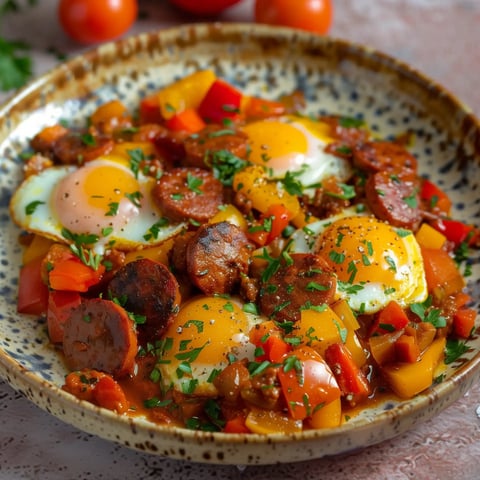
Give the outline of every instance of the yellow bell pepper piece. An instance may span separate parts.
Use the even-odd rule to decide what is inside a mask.
[[[136,250],[128,252],[125,256],[125,262],[128,263],[142,258],[146,258],[168,265],[168,254],[174,243],[174,239],[171,238],[158,245],[140,250]]]
[[[302,431],[303,424],[301,420],[295,420],[277,411],[269,410],[252,409],[247,416],[245,424],[250,431],[254,433],[264,434],[279,433],[285,434],[294,433]]]
[[[22,260],[23,265],[24,265],[38,258],[43,257],[46,255],[51,245],[54,243],[53,240],[47,238],[40,235],[34,235],[33,239],[23,253]]]
[[[191,74],[165,87],[158,91],[157,95],[159,103],[159,107],[163,118],[168,119],[177,113],[183,111],[188,108],[197,109],[209,89],[216,79],[215,73],[211,70],[202,70]]]
[[[446,338],[437,338],[432,343],[423,354],[418,362],[412,363],[396,363],[385,365],[382,369],[383,374],[392,390],[400,397],[406,399],[411,398],[431,386],[436,368],[443,359],[446,342]]]
[[[310,419],[310,425],[316,429],[338,427],[341,423],[342,417],[342,413],[341,396],[335,400],[324,405],[322,407],[315,410]]]
[[[361,327],[356,317],[348,303],[345,299],[341,299],[333,304],[331,307],[344,324],[348,331],[347,338],[345,342],[346,347],[348,348],[354,360],[358,367],[362,367],[367,361],[367,356],[365,350],[362,345],[356,332]]]
[[[240,192],[248,198],[252,203],[253,208],[262,213],[266,213],[273,205],[282,205],[290,212],[290,218],[294,218],[300,211],[300,205],[297,197],[284,190],[274,181],[269,181],[265,174],[264,169],[260,166],[250,166],[236,173],[233,180],[233,187],[236,192]]]
[[[111,155],[116,155],[124,158],[130,162],[131,154],[127,153],[130,151],[141,150],[145,158],[158,155],[152,142],[122,142],[120,143],[116,143],[111,151]]]
[[[296,322],[293,336],[300,338],[302,344],[310,346],[323,356],[328,346],[335,343],[344,343],[350,352],[357,366],[362,367],[366,362],[366,354],[354,330],[349,329],[338,315],[329,306],[325,305],[322,310],[302,310],[300,320]]]
[[[445,235],[435,229],[429,225],[425,223],[423,223],[418,230],[415,235],[416,239],[420,246],[426,248],[437,249],[441,249],[445,243],[446,239]]]
[[[219,210],[209,221],[210,224],[226,221],[235,225],[245,232],[246,232],[248,227],[246,219],[243,215],[235,206],[231,204],[223,205]]]
[[[322,310],[302,310],[300,318],[295,324],[294,330],[292,333],[295,337],[300,338],[302,344],[310,346],[323,356],[328,346],[335,343],[344,343],[348,332],[341,320],[329,306],[325,305]]]

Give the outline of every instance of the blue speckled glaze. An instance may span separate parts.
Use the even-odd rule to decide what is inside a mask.
[[[436,414],[465,392],[478,377],[480,342],[478,334],[469,342],[470,350],[446,370],[446,380],[426,394],[399,404],[391,402],[366,411],[338,429],[306,432],[298,435],[249,436],[202,433],[153,425],[140,419],[134,421],[79,401],[60,390],[66,371],[58,354],[48,341],[45,320],[16,314],[16,295],[21,254],[18,238],[20,231],[10,220],[8,210],[9,198],[21,179],[21,162],[19,155],[33,135],[43,127],[61,119],[80,124],[101,103],[118,97],[133,111],[138,107],[139,99],[153,92],[161,86],[201,68],[213,68],[218,74],[248,93],[273,98],[300,88],[307,96],[308,113],[336,113],[364,119],[378,137],[389,138],[409,132],[416,138],[411,150],[418,159],[421,174],[437,182],[451,196],[457,215],[467,222],[480,224],[480,127],[458,103],[441,89],[408,68],[380,54],[341,42],[282,29],[233,25],[197,25],[140,36],[90,52],[41,78],[0,109],[0,375],[42,408],[82,429],[123,444],[157,454],[203,462],[242,464],[289,462],[339,453],[387,439]],[[478,253],[471,259],[472,269],[468,288],[474,299],[480,299],[480,265]]]

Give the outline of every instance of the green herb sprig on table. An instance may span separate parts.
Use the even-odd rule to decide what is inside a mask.
[[[32,59],[29,53],[30,47],[27,43],[20,40],[9,40],[0,36],[0,91],[6,91],[23,86],[32,77]],[[3,19],[5,14],[13,12],[17,12],[21,9],[20,2],[12,0],[7,0],[0,4],[0,23]],[[27,0],[27,6],[33,6],[37,4],[39,0]]]

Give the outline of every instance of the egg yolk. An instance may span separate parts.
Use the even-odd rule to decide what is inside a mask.
[[[332,140],[328,138],[328,125],[308,119],[290,117],[286,117],[279,120],[266,120],[254,122],[247,125],[242,129],[248,134],[250,151],[249,160],[254,163],[273,169],[275,173],[280,173],[288,170],[297,171],[301,169],[304,164],[308,163],[308,157],[313,154],[310,149],[313,138],[322,141],[322,145]]]
[[[59,220],[62,225],[74,233],[92,233],[100,235],[104,229],[110,227],[115,230],[119,230],[128,223],[130,219],[138,214],[141,197],[139,185],[131,170],[119,164],[100,160],[90,162],[64,178],[57,186],[54,197],[54,203]]]
[[[358,286],[356,295],[370,305],[370,310],[377,310],[389,299],[395,299],[404,306],[411,302],[424,300],[427,292],[423,264],[420,249],[412,232],[404,229],[398,229],[371,217],[349,217],[335,221],[329,226],[318,239],[315,249],[318,254],[322,256],[336,274],[339,281],[345,284]]]
[[[167,385],[171,381],[179,389],[185,393],[208,394],[216,395],[216,389],[209,380],[214,369],[221,369],[228,365],[229,361],[228,354],[236,355],[243,349],[248,340],[249,322],[246,315],[238,305],[231,300],[219,297],[201,297],[193,300],[182,306],[178,314],[163,336],[165,345],[160,367]]]

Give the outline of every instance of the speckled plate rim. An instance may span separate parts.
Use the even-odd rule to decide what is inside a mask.
[[[237,464],[264,464],[288,461],[297,461],[345,452],[376,443],[402,433],[421,421],[429,419],[464,394],[480,377],[480,352],[471,358],[468,363],[458,368],[453,377],[433,387],[429,391],[359,424],[355,419],[335,429],[313,430],[291,435],[235,435],[191,431],[186,429],[158,426],[151,423],[120,416],[77,399],[28,370],[0,349],[0,376],[40,407],[79,428],[104,438],[124,444],[128,447],[170,457],[210,463]],[[200,36],[207,30],[216,32],[220,35],[262,35],[280,40],[291,37],[293,31],[288,29],[246,24],[198,24],[193,26],[188,25],[145,34],[101,46],[69,61],[38,78],[20,90],[0,108],[0,118],[15,114],[19,104],[23,110],[37,92],[49,85],[54,77],[68,78],[67,71],[82,71],[84,58],[93,59],[108,56],[116,49],[134,56],[136,47],[141,49],[153,38],[187,38],[193,31]],[[339,39],[321,38],[297,31],[293,34],[299,41],[310,42],[313,49],[320,42],[339,46],[359,61],[379,65],[411,80],[413,88],[426,89],[441,98],[442,106],[458,116],[465,137],[472,137],[476,149],[480,150],[480,124],[471,111],[449,92],[411,67],[380,52]],[[114,422],[124,433],[133,432],[140,441],[126,442],[113,432],[103,430],[101,426],[104,419]],[[378,427],[386,423],[398,424],[388,436],[376,435]],[[82,419],[86,416],[100,419],[99,428],[85,428]],[[296,455],[283,457],[281,452],[286,452],[292,442],[298,445]],[[265,456],[254,452],[260,444],[269,446],[270,450]],[[351,434],[361,430],[365,433],[360,444],[351,438]],[[189,445],[200,445],[200,449],[191,455],[188,451]],[[156,443],[161,436],[162,444],[171,442],[171,447],[159,448]],[[232,445],[240,446],[240,453],[229,450]],[[337,439],[340,443],[332,448],[331,438]],[[408,421],[397,422],[405,417]],[[32,109],[36,105],[32,99]],[[319,444],[323,450],[318,451]]]

